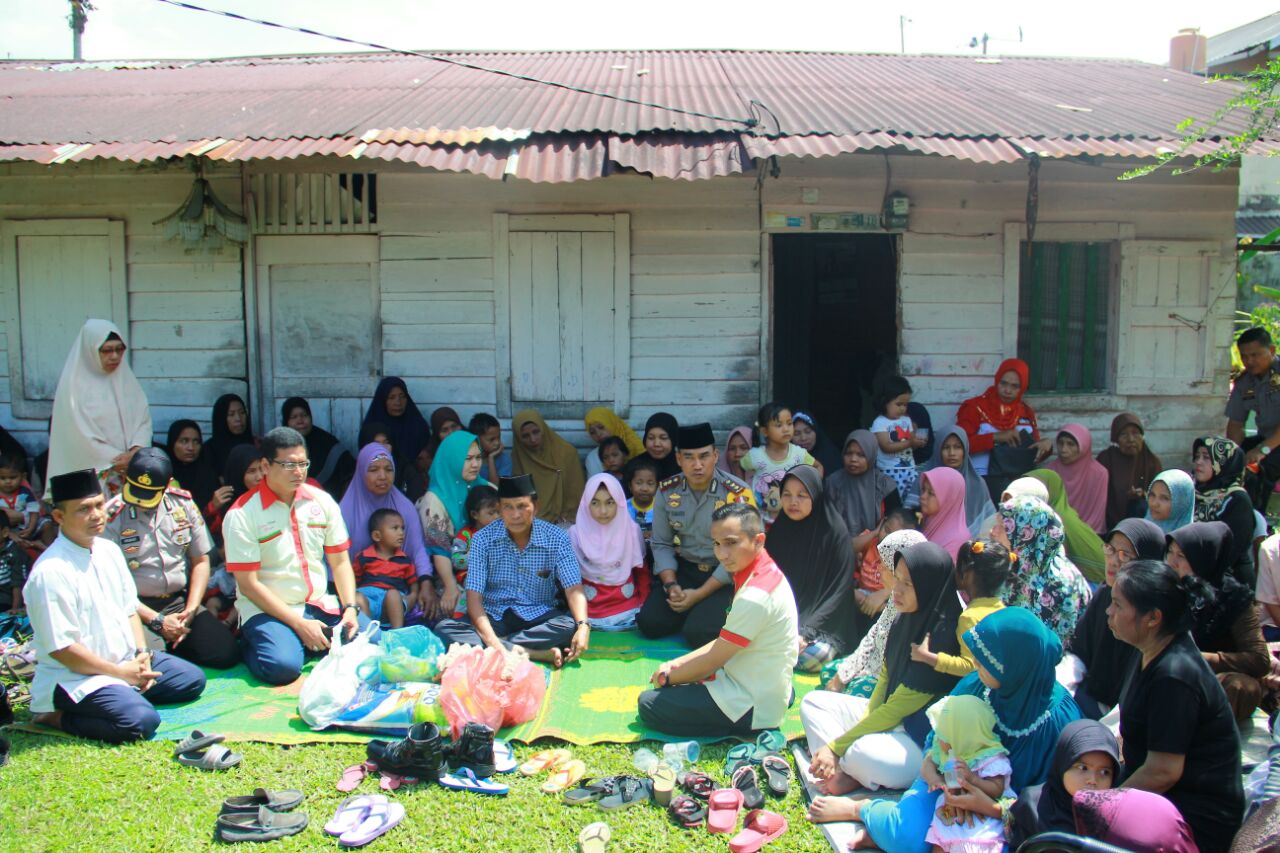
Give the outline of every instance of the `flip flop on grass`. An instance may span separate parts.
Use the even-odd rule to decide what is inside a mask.
[[[551,749],[541,751],[534,754],[519,767],[519,772],[526,776],[533,776],[546,771],[553,770],[570,761],[572,756],[568,749]]]
[[[586,768],[584,763],[579,760],[571,760],[561,766],[542,784],[541,789],[544,793],[560,793],[576,783],[585,776]]]
[[[478,778],[470,768],[463,767],[454,773],[442,775],[438,781],[441,786],[453,790],[458,790],[487,795],[506,796],[509,792],[509,786],[504,783],[495,782],[488,778]]]
[[[608,825],[602,822],[595,822],[583,828],[578,837],[578,845],[581,853],[604,853],[611,836],[611,831]]]

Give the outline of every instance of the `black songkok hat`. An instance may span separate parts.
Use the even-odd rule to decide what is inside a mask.
[[[677,436],[676,448],[680,450],[693,450],[715,445],[715,438],[710,423],[703,423],[680,427]]]
[[[537,493],[532,476],[527,474],[510,477],[500,477],[498,487],[498,494],[500,498],[536,497]]]
[[[66,501],[84,499],[102,494],[102,488],[95,470],[91,468],[87,468],[50,477],[50,491],[52,502],[56,504]]]

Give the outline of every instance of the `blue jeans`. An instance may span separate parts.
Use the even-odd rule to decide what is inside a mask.
[[[205,675],[198,667],[176,656],[163,652],[154,652],[152,658],[152,669],[162,674],[154,685],[143,694],[128,686],[113,685],[97,690],[79,702],[74,702],[62,687],[54,690],[54,707],[63,712],[61,726],[64,731],[74,736],[115,744],[150,739],[161,722],[154,705],[174,704],[192,701],[201,694],[206,684]]]
[[[265,613],[259,613],[242,624],[240,640],[245,664],[256,678],[268,684],[281,685],[292,683],[300,676],[307,652],[297,634],[283,622]],[[341,617],[309,604],[305,608],[305,618],[315,620],[331,627],[339,624]],[[362,614],[357,614],[359,629],[364,630],[370,620]]]

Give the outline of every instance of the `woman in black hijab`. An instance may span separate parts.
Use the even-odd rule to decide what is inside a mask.
[[[316,481],[336,500],[342,496],[355,471],[355,459],[332,434],[314,425],[311,409],[307,401],[300,397],[291,397],[285,401],[282,407],[282,424],[293,428],[304,437],[310,462],[308,476]]]
[[[781,485],[782,511],[767,534],[766,549],[787,578],[796,600],[801,646],[796,668],[801,671],[818,672],[823,664],[850,651],[856,642],[858,608],[854,595],[854,556],[849,544],[849,533],[841,515],[824,497],[821,474],[812,466],[800,465],[788,471]]]
[[[202,513],[207,513],[207,508],[218,485],[217,473],[204,449],[200,427],[194,420],[181,419],[172,423],[168,430],[165,449],[171,461],[173,478],[183,490],[187,490]]]
[[[211,419],[211,436],[204,446],[204,452],[215,472],[220,473],[225,469],[231,451],[237,446],[244,444],[257,445],[259,440],[252,433],[247,407],[243,399],[237,394],[225,394],[217,399],[213,407]]]
[[[635,459],[649,459],[657,468],[659,482],[680,473],[675,445],[679,429],[678,420],[667,412],[657,412],[647,420],[642,437],[645,447],[645,453],[638,455]]]
[[[1107,610],[1111,603],[1111,588],[1119,571],[1128,563],[1137,559],[1163,560],[1165,548],[1164,532],[1153,522],[1142,519],[1123,519],[1104,536],[1106,565],[1105,584],[1098,588],[1075,628],[1069,651],[1081,660],[1087,671],[1075,691],[1075,698],[1084,718],[1098,720],[1117,704],[1128,673],[1135,664],[1139,654],[1136,648],[1115,638],[1108,625]]]
[[[1119,783],[1120,758],[1117,740],[1104,724],[1091,720],[1075,720],[1063,729],[1056,746],[1053,762],[1046,783],[1028,787],[1021,791],[1012,809],[1013,822],[1008,832],[1008,849],[1015,850],[1027,839],[1042,832],[1058,831],[1072,833],[1076,831],[1072,806],[1074,793],[1079,790],[1106,790]]]

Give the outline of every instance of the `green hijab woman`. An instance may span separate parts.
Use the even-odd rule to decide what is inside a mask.
[[[1050,505],[1061,519],[1065,530],[1067,556],[1091,583],[1102,583],[1105,579],[1105,565],[1104,542],[1068,503],[1063,481],[1057,472],[1047,469],[1038,469],[1025,475],[1043,483],[1048,492]]]

